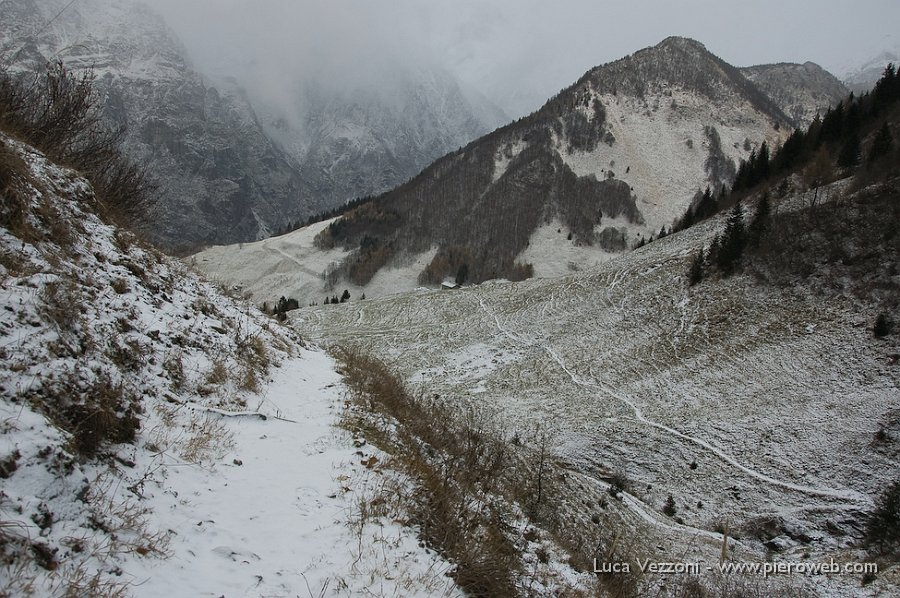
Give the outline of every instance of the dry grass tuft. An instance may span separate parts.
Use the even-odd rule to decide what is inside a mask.
[[[228,380],[228,372],[224,360],[218,359],[213,361],[210,371],[206,374],[206,383],[215,386],[220,386],[226,384]]]
[[[188,429],[188,437],[180,443],[180,457],[188,462],[200,464],[204,461],[220,458],[234,446],[232,436],[221,420],[221,416],[211,413],[193,414]]]
[[[55,425],[71,434],[70,446],[76,454],[89,458],[95,456],[105,444],[133,442],[140,427],[138,415],[141,411],[139,397],[130,392],[120,383],[116,383],[105,373],[96,373],[83,377],[78,370],[63,375],[32,397],[32,401]]]

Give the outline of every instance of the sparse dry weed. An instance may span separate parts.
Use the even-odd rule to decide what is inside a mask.
[[[219,458],[233,447],[233,436],[223,424],[219,415],[207,412],[196,412],[192,416],[187,428],[187,436],[180,441],[179,451],[181,458],[188,462],[198,464]]]

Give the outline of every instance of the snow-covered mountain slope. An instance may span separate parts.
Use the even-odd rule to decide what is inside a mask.
[[[803,64],[784,63],[752,66],[740,69],[742,73],[778,104],[782,111],[790,117],[795,128],[806,128],[813,120],[817,114],[824,115],[828,108],[835,106],[849,95],[849,90],[833,75],[815,63],[807,62]]]
[[[858,95],[871,91],[875,84],[882,76],[887,65],[893,63],[896,67],[900,62],[900,45],[893,48],[885,50],[864,63],[848,69],[842,76],[843,83],[851,90]]]
[[[160,200],[147,231],[150,236],[172,247],[259,238],[295,219],[323,209],[328,205],[310,192],[295,163],[265,135],[250,104],[238,90],[217,90],[193,69],[179,41],[149,6],[129,0],[87,0],[68,6],[61,0],[42,2],[23,0],[7,13],[0,28],[3,51],[18,68],[40,70],[46,60],[62,60],[72,68],[93,69],[105,112],[113,125],[127,127],[126,145],[135,160],[143,162],[160,186]]]
[[[721,579],[710,573],[722,559],[739,562],[855,563],[868,557],[856,547],[875,496],[900,474],[898,337],[872,338],[873,307],[828,279],[828,271],[813,273],[827,288],[823,296],[810,293],[804,281],[784,287],[770,286],[745,273],[688,287],[686,280],[690,259],[724,227],[720,216],[588,270],[559,278],[514,283],[493,281],[451,292],[435,292],[301,309],[291,316],[296,329],[324,342],[356,345],[388,362],[422,396],[438,395],[465,410],[471,406],[488,410],[509,435],[543,429],[552,440],[553,454],[572,477],[605,492],[613,482],[627,487],[622,501],[609,500],[592,510],[593,496],[586,492],[571,499],[595,513],[608,542],[630,545],[644,558],[666,562],[701,563],[697,579],[707,587],[745,588],[753,595],[880,596],[895,593],[900,577],[896,564],[884,560],[874,583],[861,585],[860,575],[727,576]],[[677,595],[687,576],[647,575],[639,595]],[[814,191],[787,196],[773,208],[782,213],[810,206]],[[850,210],[854,200],[843,182],[818,193]],[[667,516],[663,509],[670,495],[674,514]],[[729,534],[728,550],[723,549],[722,532]]]
[[[257,85],[218,73],[212,78],[197,70],[177,36],[150,5],[134,0],[85,0],[72,4],[64,0],[22,0],[5,9],[0,26],[0,50],[18,69],[40,69],[47,60],[63,60],[72,68],[93,68],[111,123],[128,127],[128,150],[154,174],[161,187],[161,201],[147,234],[172,247],[257,240],[357,197],[382,192],[408,179],[431,161],[505,122],[505,117],[476,94],[465,92],[449,74],[425,69],[412,72],[397,68],[396,80],[358,89],[336,89],[321,81],[302,81],[283,93],[293,94],[289,110],[264,94],[272,85]],[[284,81],[291,81],[291,73],[282,73]]]
[[[533,271],[539,275],[561,274],[560,255],[571,256],[561,263],[576,268],[606,260],[635,244],[641,237],[650,238],[685,212],[698,189],[731,183],[738,162],[766,142],[773,148],[789,133],[791,121],[773,101],[738,70],[709,53],[700,43],[682,38],[669,38],[656,46],[592,70],[534,114],[502,128],[435,162],[415,179],[347,213],[318,237],[324,251],[347,250],[337,284],[376,297],[381,290],[369,289],[373,274],[384,267],[395,272],[415,262],[428,261],[421,271],[402,273],[402,291],[466,273],[468,281],[520,277]],[[259,298],[270,300],[280,281],[273,280],[247,286]],[[326,292],[324,275],[314,288],[303,288],[298,297],[315,297]],[[283,270],[290,265],[278,254],[261,271]],[[229,280],[227,269],[214,269],[215,275]],[[294,236],[272,244],[292,244]]]
[[[349,596],[375,592],[453,595],[455,590],[444,573],[450,566],[419,547],[413,531],[397,524],[398,515],[366,513],[382,475],[373,464],[385,458],[336,426],[345,391],[331,358],[250,306],[229,298],[178,263],[138,243],[132,234],[108,225],[97,216],[98,201],[85,178],[56,165],[31,148],[0,134],[0,469],[0,595],[91,596],[303,595],[310,591]]]
[[[315,245],[315,237],[334,219],[302,228],[284,235],[237,246],[213,246],[187,258],[185,262],[209,278],[237,288],[249,295],[258,306],[265,302],[272,306],[282,297],[295,298],[302,306],[321,302],[348,289],[354,302],[363,296],[380,297],[409,291],[417,286],[417,276],[433,257],[434,251],[428,252],[407,263],[383,269],[364,287],[343,281],[338,286],[326,284],[323,273],[336,269],[348,252],[338,247],[324,252]]]
[[[398,65],[377,82],[360,82],[358,87],[336,89],[321,81],[309,80],[296,83],[296,98],[290,109],[269,104],[265,96],[254,96],[253,103],[259,107],[264,129],[298,164],[316,196],[327,198],[328,205],[337,206],[354,198],[381,193],[412,177],[430,162],[507,122],[505,115],[476,94],[463,89],[449,73],[435,68],[409,68]]]

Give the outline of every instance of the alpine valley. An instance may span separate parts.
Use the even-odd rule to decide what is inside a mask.
[[[731,66],[693,38],[673,37],[593,69],[515,122],[424,49],[429,35],[450,39],[475,74],[488,58],[469,51],[491,42],[490,6],[451,5],[475,17],[456,20],[426,4],[298,1],[5,0],[0,11],[0,597],[311,596],[792,598],[900,596],[900,73],[887,63],[867,88],[854,92],[813,62]],[[500,90],[518,71],[499,76],[490,96],[529,98],[526,68],[521,81]],[[217,56],[202,56],[180,15],[193,15]],[[263,44],[300,52],[266,62],[248,50]],[[553,32],[551,18],[533,6],[513,15]],[[386,20],[388,33],[407,45],[369,34]],[[401,31],[407,19],[423,28],[414,35]]]

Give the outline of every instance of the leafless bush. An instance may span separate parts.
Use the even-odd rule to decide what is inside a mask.
[[[111,288],[118,294],[124,294],[128,292],[129,288],[127,280],[123,278],[117,278],[112,280],[110,284]]]
[[[228,371],[223,360],[217,359],[213,361],[211,368],[206,377],[206,382],[211,385],[218,386],[225,384],[228,380]]]
[[[27,217],[30,207],[31,190],[35,184],[29,168],[22,158],[6,143],[0,140],[0,225],[8,229],[15,235],[24,240],[33,240],[39,236],[29,222]]]
[[[184,388],[187,381],[187,377],[184,369],[183,358],[183,351],[179,349],[171,352],[166,356],[162,366],[163,370],[168,376],[170,386],[173,391],[177,392]]]
[[[42,318],[54,327],[58,334],[58,340],[52,343],[51,350],[59,356],[66,355],[76,356],[84,353],[92,343],[92,339],[85,332],[85,324],[84,320],[85,306],[81,288],[73,281],[69,279],[61,279],[48,282],[40,289],[38,311]]]
[[[120,148],[124,135],[124,129],[110,130],[103,121],[102,110],[93,89],[93,73],[89,71],[79,76],[71,72],[60,62],[48,64],[44,71],[30,76],[15,76],[4,69],[0,70],[0,128],[37,148],[57,162],[71,166],[85,174],[92,184],[108,216],[126,224],[137,224],[149,206],[154,189],[143,169],[130,162],[123,154]]]

